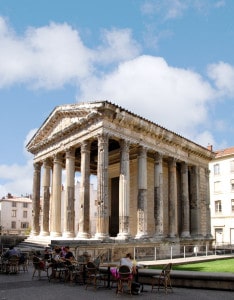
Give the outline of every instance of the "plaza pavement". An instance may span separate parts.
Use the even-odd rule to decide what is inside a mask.
[[[230,291],[196,289],[180,288],[175,287],[171,293],[170,289],[167,295],[166,295],[163,290],[151,292],[151,287],[144,284],[144,291],[139,295],[128,295],[126,294],[116,295],[115,288],[109,289],[100,288],[95,291],[91,286],[86,291],[84,286],[76,284],[57,282],[49,282],[44,272],[40,281],[37,276],[32,279],[33,267],[30,265],[27,272],[20,271],[20,274],[14,275],[0,274],[0,300],[39,300],[37,299],[46,300],[65,300],[82,299],[92,300],[127,299],[139,299],[143,300],[164,299],[171,300],[175,299],[188,300],[220,300],[218,299],[227,300],[234,300],[234,292]]]

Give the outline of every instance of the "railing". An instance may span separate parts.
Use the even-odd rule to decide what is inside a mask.
[[[94,259],[94,258],[99,257],[102,262],[119,261],[121,257],[125,256],[127,252],[130,252],[137,261],[148,261],[165,259],[184,258],[200,256],[219,255],[225,255],[230,254],[230,255],[234,254],[234,245],[226,245],[222,247],[215,245],[211,249],[205,245],[183,245],[183,246],[171,244],[163,247],[154,247],[146,245],[142,246],[130,247],[123,247],[116,245],[113,247],[89,247],[88,245],[84,247],[79,247],[75,249],[75,253],[77,257],[83,255],[84,253]]]

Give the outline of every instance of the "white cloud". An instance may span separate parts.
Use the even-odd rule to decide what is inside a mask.
[[[82,94],[81,99],[107,99],[120,105],[129,110],[171,130],[190,138],[194,138],[198,136],[197,127],[206,122],[208,117],[207,110],[207,104],[215,95],[214,91],[208,82],[205,82],[200,75],[190,70],[175,68],[169,66],[163,58],[148,56],[139,56],[141,57],[122,63],[113,73],[98,78],[94,77],[89,79],[89,81],[81,85]]]
[[[141,48],[139,44],[133,39],[131,29],[125,29],[121,30],[117,29],[113,29],[111,30],[102,30],[102,45],[98,47],[98,48],[95,54],[95,61],[106,64],[117,62],[117,63],[131,59],[139,55]]]
[[[158,0],[149,0],[144,2],[141,8],[142,13],[150,15],[155,14],[160,14],[164,15],[164,19],[174,19],[179,17],[183,15],[183,13],[188,7],[189,1],[187,0],[166,0],[162,1]]]
[[[0,199],[8,193],[10,193],[15,196],[19,196],[23,195],[30,194],[32,190],[32,182],[33,164],[32,160],[28,160],[26,165],[20,165],[16,164],[10,165],[0,165],[0,177],[4,182],[5,183],[0,185]]]
[[[39,28],[29,28],[23,37],[18,37],[9,27],[4,19],[0,17],[0,88],[21,82],[43,88],[57,88],[62,86],[67,83],[70,83],[86,76],[91,72],[91,65],[90,61],[92,56],[92,52],[84,46],[77,31],[72,29],[68,24],[58,24],[52,23],[47,26]]]
[[[234,96],[234,67],[227,63],[221,62],[218,63],[209,65],[208,68],[208,75],[214,82],[221,95],[232,97]]]
[[[218,9],[222,7],[226,4],[224,0],[217,1],[211,0],[162,0],[147,0],[141,5],[141,10],[144,15],[160,15],[163,20],[166,21],[179,18],[183,16],[189,9],[196,11],[203,14],[207,14],[212,8]]]
[[[26,32],[24,36],[17,36],[4,19],[0,17],[0,88],[20,83],[26,84],[30,87],[48,89],[53,89],[60,88],[67,84],[77,85],[79,81],[84,79],[94,72],[95,64],[107,64],[118,63],[135,57],[139,54],[140,48],[139,44],[132,38],[131,30],[127,29],[118,30],[116,29],[102,31],[102,43],[96,50],[92,50],[84,46],[77,30],[73,29],[67,24],[58,24],[52,23],[47,26],[36,28],[29,28]]]

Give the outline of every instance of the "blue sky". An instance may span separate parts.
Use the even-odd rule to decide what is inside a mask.
[[[55,107],[64,104],[100,100],[108,100],[171,130],[204,146],[211,144],[215,150],[233,146],[234,127],[233,123],[234,105],[234,1],[230,0],[65,0],[42,0],[38,1],[24,0],[0,0],[0,99],[1,107],[0,130],[1,141],[0,170],[0,198],[9,193],[18,196],[32,192],[32,179],[33,165],[32,156],[25,150],[25,145]]]

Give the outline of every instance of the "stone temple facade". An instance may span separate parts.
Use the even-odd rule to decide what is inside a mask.
[[[202,240],[207,242],[211,240],[209,178],[209,171],[208,164],[214,157],[214,153],[207,149],[181,136],[108,101],[96,101],[92,102],[58,106],[51,113],[27,145],[27,150],[34,155],[33,200],[33,211],[32,236],[48,236],[52,239],[58,238],[82,240],[95,239],[101,241],[113,238],[117,241],[133,239],[139,241],[165,241]],[[90,175],[95,175],[97,179],[97,199],[95,203],[96,231],[94,235],[90,234]],[[77,171],[81,176],[79,208],[75,211],[74,200],[74,179]],[[62,183],[65,191],[64,209],[61,209],[61,191]],[[75,229],[74,222],[76,215],[80,216],[78,225]],[[40,209],[42,212],[42,220],[39,226]],[[40,208],[40,200],[41,196],[43,201]],[[65,182],[61,180],[65,173]],[[65,215],[61,218],[61,210]]]

